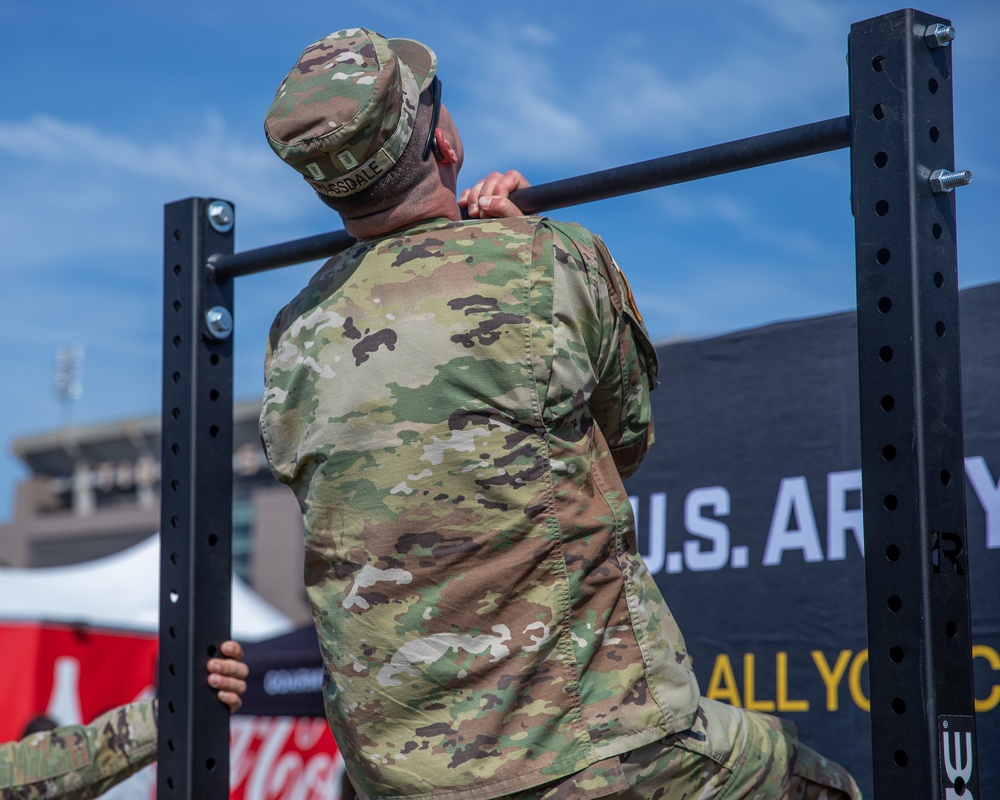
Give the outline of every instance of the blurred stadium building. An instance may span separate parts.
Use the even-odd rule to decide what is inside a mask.
[[[15,439],[11,448],[31,473],[16,488],[13,519],[0,526],[0,564],[17,567],[50,567],[77,563],[106,556],[136,544],[159,530],[160,466],[160,415],[88,425],[63,425],[57,429]],[[310,620],[302,581],[303,531],[298,506],[290,490],[275,482],[268,469],[258,433],[259,401],[237,403],[234,409],[233,569],[260,595],[299,624]]]

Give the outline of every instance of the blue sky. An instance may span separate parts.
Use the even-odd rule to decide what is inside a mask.
[[[0,302],[5,390],[0,396],[0,522],[11,517],[14,485],[26,472],[9,451],[13,438],[56,428],[62,418],[52,385],[57,348],[78,342],[86,347],[84,391],[72,414],[79,424],[158,413],[160,398],[162,204],[189,196],[223,196],[237,206],[238,251],[341,227],[340,223],[270,151],[262,135],[262,117],[281,79],[307,44],[336,29],[357,25],[425,41],[438,52],[445,97],[466,144],[465,186],[492,169],[518,168],[536,184],[848,113],[846,41],[851,23],[898,8],[870,0],[723,0],[698,4],[647,0],[613,4],[588,0],[483,4],[445,0],[299,2],[291,6],[253,0],[167,3],[42,1],[0,4],[0,61],[8,102],[0,111],[0,234],[4,288]],[[698,336],[853,308],[855,293],[847,150],[554,212],[556,218],[579,221],[601,233],[630,279],[655,341]],[[954,45],[956,168],[972,169],[976,180],[958,194],[960,284],[970,286],[999,280],[1000,128],[1000,5],[993,0],[939,0],[920,9],[951,18],[959,34]],[[260,394],[263,345],[270,319],[318,265],[312,264],[239,279],[236,291],[236,396],[245,400]]]

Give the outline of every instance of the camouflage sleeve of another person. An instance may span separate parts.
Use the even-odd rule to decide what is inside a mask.
[[[18,742],[0,745],[0,799],[5,800],[41,800],[45,798],[70,798],[84,800],[98,796],[155,760],[157,752],[157,728],[152,701],[142,701],[114,709],[97,718],[88,726],[73,725],[33,734]]]
[[[649,339],[627,281],[600,237],[579,226],[555,224],[555,229],[565,245],[573,244],[575,259],[580,259],[590,283],[596,315],[596,332],[588,343],[597,382],[590,399],[591,411],[607,442],[621,477],[628,477],[638,468],[654,438],[650,393],[657,384],[658,364],[656,353]]]

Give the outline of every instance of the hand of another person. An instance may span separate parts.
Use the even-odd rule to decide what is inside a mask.
[[[239,643],[229,640],[222,643],[220,650],[224,658],[213,658],[209,660],[208,665],[209,675],[208,682],[211,687],[217,690],[217,695],[220,701],[229,707],[231,714],[242,706],[242,695],[246,692],[247,685],[245,680],[249,673],[249,667],[242,661],[243,651]]]
[[[492,218],[522,216],[522,211],[509,199],[509,195],[517,190],[529,187],[530,183],[517,170],[510,170],[505,173],[493,172],[477,182],[472,188],[463,190],[459,198],[459,205],[468,209],[469,217]]]

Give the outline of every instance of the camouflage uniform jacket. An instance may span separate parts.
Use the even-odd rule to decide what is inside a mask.
[[[155,760],[157,752],[157,726],[151,701],[142,701],[114,709],[97,718],[88,726],[73,725],[31,735],[20,741],[0,745],[0,799],[5,800],[41,800],[49,798],[72,798],[78,800],[97,797]]]
[[[633,515],[621,478],[636,469],[653,434],[649,396],[657,364],[622,275],[599,239],[581,227],[529,216],[500,220],[456,222],[438,219],[377,239],[363,240],[328,262],[276,319],[269,338],[261,431],[272,472],[298,495],[306,531],[305,579],[327,673],[324,691],[330,723],[362,797],[493,798],[556,779],[689,726],[697,708],[698,690],[680,632],[636,549]]]

